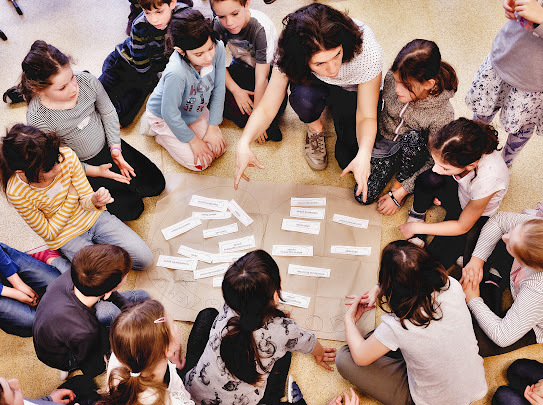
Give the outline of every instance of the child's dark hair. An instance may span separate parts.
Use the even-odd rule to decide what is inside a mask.
[[[138,3],[142,9],[149,11],[153,9],[158,9],[164,4],[170,5],[172,0],[138,0]]]
[[[36,40],[32,45],[30,50],[24,59],[21,65],[22,69],[21,81],[19,85],[19,89],[22,93],[26,101],[30,102],[31,98],[39,91],[43,90],[51,86],[51,78],[59,73],[61,68],[70,64],[70,58],[64,54],[55,47],[42,40]]]
[[[210,37],[215,44],[218,40],[218,36],[213,29],[213,25],[211,20],[204,18],[201,12],[192,8],[186,8],[171,19],[166,40],[166,54],[171,55],[174,51],[174,47],[178,47],[184,51],[196,49],[204,45]],[[187,58],[184,56],[182,57],[189,63]]]
[[[459,168],[463,168],[480,159],[483,155],[491,153],[497,149],[498,143],[498,133],[492,126],[462,117],[446,125],[439,131],[430,135],[428,143],[428,149],[432,152],[439,154],[444,162]]]
[[[382,251],[379,277],[380,291],[376,300],[377,304],[383,311],[392,313],[398,317],[403,328],[407,329],[405,322],[408,321],[417,326],[428,326],[432,320],[440,320],[442,315],[433,293],[448,288],[448,277],[442,265],[434,259],[423,249],[405,240],[398,240],[388,244]]]
[[[411,87],[413,79],[421,84],[431,79],[435,79],[435,85],[430,91],[429,95],[436,96],[446,90],[450,90],[456,92],[458,87],[458,80],[454,68],[446,62],[442,61],[440,52],[436,43],[432,41],[421,39],[415,39],[403,47],[395,59],[391,69],[393,72],[397,72],[403,84],[412,92]]]
[[[71,264],[71,276],[73,284],[83,295],[97,297],[104,295],[117,287],[132,267],[132,259],[126,250],[119,246],[106,244],[94,244],[85,247],[78,251],[74,257]]]
[[[210,4],[212,9],[216,3],[219,3],[226,0],[210,0]],[[247,0],[234,0],[237,1],[241,6],[245,7]]]
[[[8,181],[14,175],[15,171],[19,170],[23,171],[29,183],[38,183],[42,177],[43,173],[49,172],[56,163],[62,162],[64,158],[59,149],[61,142],[60,138],[54,133],[50,133],[44,132],[35,127],[22,124],[16,124],[11,129],[7,130],[6,135],[2,140],[0,159],[0,174],[2,182],[2,188],[5,193]]]
[[[238,260],[228,269],[223,280],[222,289],[224,300],[229,307],[236,312],[237,316],[230,318],[226,326],[227,332],[223,338],[220,349],[221,357],[230,373],[237,378],[250,384],[254,384],[260,381],[261,376],[257,369],[257,365],[263,369],[256,342],[253,335],[254,331],[260,328],[273,317],[282,317],[287,316],[282,311],[278,310],[274,299],[275,293],[280,294],[281,284],[279,269],[273,258],[266,252],[262,250],[256,250],[245,255]]]
[[[173,339],[168,322],[154,322],[166,316],[165,310],[162,304],[155,300],[148,300],[130,307],[117,316],[111,325],[110,340],[112,351],[122,365],[112,370],[107,382],[108,390],[97,404],[104,405],[143,405],[138,395],[148,389],[154,390],[153,403],[148,402],[150,397],[146,396],[144,404],[160,405],[168,403],[166,383],[154,381],[152,372],[162,359],[164,360],[166,351]],[[137,376],[132,376],[131,373],[141,373]]]
[[[362,51],[362,34],[359,28],[353,20],[345,14],[324,4],[314,3],[303,7],[286,16],[283,20],[284,27],[278,41],[277,56],[277,65],[281,71],[285,73],[290,81],[297,83],[308,83],[312,75],[308,64],[310,60],[317,52],[330,50],[342,46],[343,50],[343,62],[348,62]]]

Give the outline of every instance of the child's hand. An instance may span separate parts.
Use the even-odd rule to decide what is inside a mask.
[[[463,288],[467,287],[468,283],[473,282],[479,285],[482,280],[483,276],[483,268],[485,261],[472,255],[470,262],[462,269],[462,277],[460,280],[460,284],[462,284]]]
[[[131,179],[120,174],[112,171],[110,169],[112,166],[111,162],[106,164],[103,164],[99,166],[98,167],[98,175],[97,177],[109,178],[122,183],[129,184]]]
[[[213,159],[213,152],[210,148],[207,143],[195,135],[192,139],[188,142],[190,146],[194,156],[194,164],[197,168],[199,164],[201,169],[206,168],[212,163]]]
[[[215,158],[219,157],[225,152],[226,148],[226,142],[224,137],[219,129],[219,127],[214,125],[209,125],[205,135],[204,134],[203,141],[211,145],[211,149],[214,154]]]
[[[515,0],[503,0],[503,7],[505,11],[505,15],[507,19],[516,20],[516,17],[514,13],[515,4]]]
[[[527,386],[524,392],[524,396],[528,401],[531,405],[543,405],[543,397],[536,392],[536,385],[540,383],[541,381],[536,384]]]
[[[238,91],[237,89],[233,95],[240,111],[244,114],[250,115],[252,112],[254,104],[250,96],[253,95],[254,97],[254,92],[243,89],[240,86]]]
[[[543,379],[540,379],[537,383],[533,385],[533,393],[541,397],[543,397]]]
[[[478,297],[480,297],[479,283],[473,282],[474,281],[467,283],[468,284],[464,287],[463,285],[464,292],[466,296],[466,303],[470,301],[472,299]]]
[[[370,163],[370,159],[365,159],[359,152],[355,157],[343,171],[340,176],[341,177],[345,176],[347,173],[352,172],[354,176],[357,186],[356,194],[358,197],[361,193],[363,202],[367,202],[367,196],[368,188],[367,183],[371,170]]]
[[[91,200],[95,207],[100,208],[108,204],[113,202],[114,200],[107,189],[103,187],[101,187],[92,195]]]
[[[374,308],[375,297],[369,297],[369,291],[363,295],[357,296],[346,296],[345,298],[353,300],[344,304],[350,306],[346,313],[345,317],[352,320],[356,324],[363,314],[368,311]],[[373,300],[373,304],[369,303]]]
[[[262,145],[263,144],[265,143],[268,138],[267,133],[265,132],[259,136],[256,141],[257,142]]]
[[[112,149],[111,152],[111,156],[116,165],[119,167],[121,173],[126,179],[130,180],[132,178],[129,176],[135,177],[136,175],[134,170],[124,159],[120,150],[118,149]]]
[[[264,167],[255,156],[250,149],[248,145],[238,142],[236,153],[236,165],[234,183],[234,187],[237,191],[241,178],[249,182],[249,177],[243,173],[247,167],[257,167],[260,169],[264,169]]]
[[[543,21],[543,7],[539,4],[537,0],[515,0],[514,3],[514,9],[517,14],[525,19],[537,24],[541,24]]]
[[[398,228],[402,234],[407,240],[411,238],[416,234],[420,232],[417,232],[417,225],[419,225],[419,223],[413,222],[408,222],[410,223],[405,223],[399,226],[398,227]]]
[[[352,387],[350,389],[351,396],[350,399],[347,392],[342,393],[345,399],[343,402],[341,395],[332,399],[329,403],[328,405],[358,405],[359,403],[359,398],[355,393]]]
[[[396,213],[401,207],[397,206],[392,199],[387,193],[378,199],[378,206],[377,210],[384,215],[392,215]],[[402,188],[393,191],[393,195],[401,205],[403,200],[408,193]]]
[[[322,367],[330,371],[334,370],[333,369],[332,367],[325,363],[330,362],[334,362],[335,360],[336,354],[336,350],[333,348],[322,348],[322,349],[321,353],[314,353],[314,356],[317,364]]]
[[[76,397],[75,393],[72,390],[68,389],[55,389],[50,395],[54,403],[63,404],[68,404],[73,401]]]

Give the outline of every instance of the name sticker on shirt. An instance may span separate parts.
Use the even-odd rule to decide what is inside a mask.
[[[90,115],[86,117],[77,125],[77,127],[80,131],[81,130],[86,127],[89,124],[91,117]]]
[[[168,240],[187,232],[192,229],[198,226],[203,223],[199,219],[192,217],[186,219],[177,223],[166,228],[161,230],[165,239]]]
[[[309,221],[303,220],[283,219],[281,229],[288,231],[298,232],[302,233],[319,235],[320,231],[320,222]]]
[[[325,219],[325,208],[316,208],[296,207],[290,207],[290,216],[292,217],[306,219]]]
[[[332,245],[331,248],[331,253],[342,254],[362,256],[367,256],[371,255],[371,247],[344,246],[338,245]]]
[[[282,300],[279,301],[283,303],[284,304],[304,308],[308,308],[310,303],[311,297],[304,296],[296,294],[283,291],[281,291]]]
[[[183,258],[171,256],[164,255],[160,255],[157,262],[157,266],[162,267],[173,269],[182,270],[195,270],[197,266],[197,260],[188,258]]]
[[[272,251],[272,255],[279,256],[313,256],[313,246],[309,245],[273,245]]]
[[[322,277],[329,278],[331,270],[326,268],[313,267],[309,266],[305,266],[293,264],[289,264],[288,269],[288,274],[304,276],[313,277]]]
[[[248,249],[255,248],[256,244],[254,234],[246,237],[225,241],[219,242],[219,249],[221,253],[226,253],[235,252]]]
[[[368,228],[369,221],[370,220],[351,217],[338,214],[334,214],[333,218],[333,222],[335,222],[346,225],[350,226],[355,227],[366,229]]]
[[[225,212],[227,210],[228,202],[227,200],[210,198],[197,195],[193,195],[188,205],[193,206],[212,210],[217,211]]]
[[[238,232],[238,225],[237,223],[234,223],[220,227],[208,229],[204,229],[203,232],[203,237],[205,238],[209,238],[228,234]]]
[[[207,268],[199,270],[195,270],[193,273],[194,277],[194,279],[198,279],[210,277],[215,276],[222,274],[223,274],[227,271],[229,267],[229,263],[225,263],[214,266]]]

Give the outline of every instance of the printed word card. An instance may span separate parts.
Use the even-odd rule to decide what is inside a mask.
[[[292,197],[291,200],[291,206],[310,207],[314,207],[325,206],[326,204],[326,197],[314,198],[298,198]]]
[[[228,202],[227,200],[210,198],[197,195],[193,195],[188,205],[211,210],[224,212],[227,210]]]
[[[187,257],[208,263],[212,263],[212,254],[210,253],[195,249],[182,245],[181,244],[177,252],[177,253]]]
[[[289,264],[288,269],[288,274],[304,276],[315,277],[322,277],[329,278],[331,270],[330,269],[315,267],[298,265],[294,264]]]
[[[237,223],[234,223],[220,227],[208,229],[204,229],[203,232],[203,237],[205,238],[209,238],[232,233],[238,232],[238,225]]]
[[[228,270],[229,266],[229,264],[226,263],[222,264],[199,270],[195,270],[193,274],[194,274],[194,279],[198,279],[216,276],[222,274],[223,274]]]
[[[350,226],[355,227],[366,229],[368,228],[369,221],[370,220],[351,217],[338,214],[334,214],[333,218],[333,222],[335,222],[346,225]]]
[[[320,232],[320,222],[301,220],[296,220],[284,218],[282,222],[282,226],[281,229],[289,231],[318,235]]]
[[[177,257],[172,256],[160,255],[157,262],[157,266],[173,269],[182,270],[195,270],[197,266],[197,260],[193,259]]]
[[[309,245],[273,245],[272,251],[272,255],[279,256],[313,256],[313,246]]]
[[[370,256],[371,254],[371,247],[364,247],[348,246],[332,245],[331,248],[331,253],[351,255],[364,256]]]
[[[253,220],[239,205],[236,201],[232,199],[228,204],[228,210],[242,223],[246,226],[247,226],[253,222]]]
[[[198,226],[203,223],[199,219],[192,217],[186,219],[168,227],[161,230],[165,239],[168,240],[187,232],[192,229]]]
[[[315,208],[295,207],[290,207],[290,216],[292,217],[306,219],[325,219],[325,208]]]
[[[250,235],[242,238],[219,242],[219,249],[221,253],[228,253],[251,249],[256,247],[255,239],[254,235]]]
[[[308,308],[309,306],[310,301],[311,297],[304,296],[288,292],[282,291],[281,290],[281,295],[283,299],[281,301],[282,303],[293,306],[304,308]]]

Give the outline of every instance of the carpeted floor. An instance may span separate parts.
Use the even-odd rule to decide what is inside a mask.
[[[351,16],[365,22],[371,27],[384,50],[385,70],[389,68],[394,58],[403,45],[415,38],[431,39],[439,44],[443,59],[455,66],[460,82],[459,92],[453,101],[457,116],[472,116],[463,100],[474,74],[488,52],[495,35],[505,21],[501,2],[493,0],[340,0],[322,2],[343,10],[348,10]],[[44,39],[71,56],[76,69],[87,70],[98,77],[104,59],[123,38],[129,6],[128,0],[19,0],[25,16],[19,17],[9,2],[0,3],[0,27],[10,39],[0,43],[0,87],[2,91],[17,83],[20,73],[20,63],[35,39]],[[265,170],[251,169],[246,173],[253,179],[270,181],[330,185],[352,188],[354,183],[351,175],[339,179],[341,171],[333,158],[325,172],[312,172],[302,157],[304,127],[289,106],[280,123],[285,140],[252,148],[265,166]],[[59,384],[58,374],[37,360],[31,340],[10,336],[0,332],[0,376],[20,379],[25,397],[39,397],[47,394]],[[503,210],[519,212],[526,207],[532,207],[542,198],[536,185],[540,179],[537,174],[543,162],[539,152],[543,146],[542,139],[534,137],[516,161],[511,173],[511,186],[502,206]],[[316,366],[312,357],[295,354],[291,371],[300,386],[309,405],[327,404],[330,398],[349,386],[336,371],[328,372]],[[4,200],[0,197],[0,240],[23,251],[44,244]],[[185,172],[152,138],[139,135],[139,116],[133,125],[122,130],[123,139],[145,153],[165,172]],[[543,360],[539,345],[485,360],[489,393],[479,404],[488,404],[497,386],[505,383],[505,369],[515,358],[526,357]],[[221,127],[228,143],[228,151],[203,174],[224,177],[225,184],[233,183],[235,144],[242,131],[226,119]],[[262,0],[253,0],[252,7],[266,12],[280,29],[283,16],[310,1],[304,0],[278,0],[271,5],[265,5]],[[383,218],[382,246],[402,236],[396,227],[405,221],[408,212],[405,206],[397,215]],[[0,128],[4,128],[25,120],[26,106],[21,104],[12,107],[0,102]],[[156,197],[145,200],[146,210],[140,219],[128,224],[145,239],[156,203]],[[195,0],[196,7],[210,16],[209,1]],[[333,129],[329,125],[328,151],[333,154]],[[361,404],[377,403],[361,395]],[[182,326],[186,338],[190,329],[189,323]],[[339,348],[342,342],[323,342]]]

